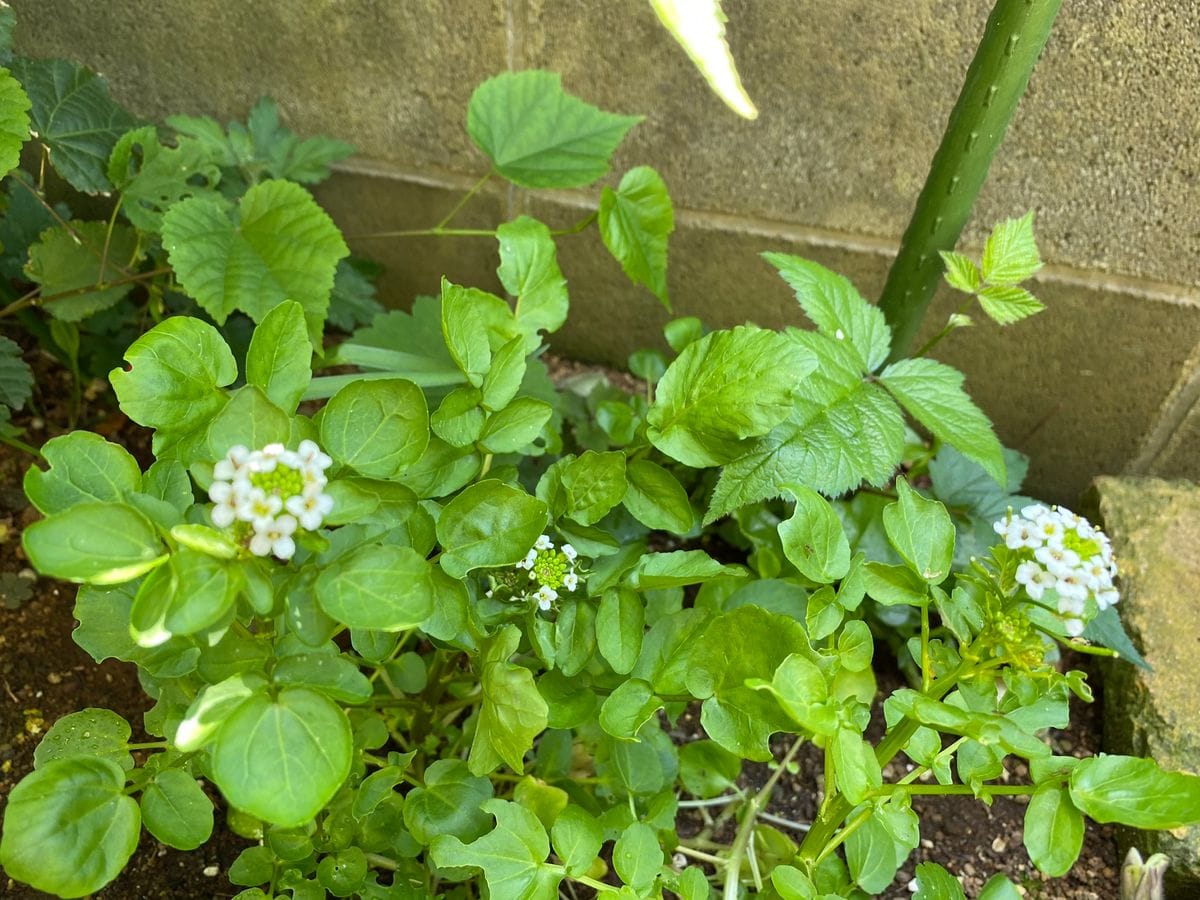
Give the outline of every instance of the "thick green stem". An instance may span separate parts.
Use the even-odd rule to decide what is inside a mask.
[[[892,360],[904,357],[911,346],[944,268],[937,251],[954,249],[1011,118],[1049,34],[1062,0],[996,0],[983,36],[970,67],[895,260],[891,268],[879,304],[893,330]]]

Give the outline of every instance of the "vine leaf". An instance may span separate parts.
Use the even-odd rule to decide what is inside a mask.
[[[21,147],[30,136],[30,120],[29,113],[31,102],[21,85],[7,69],[0,69],[0,177],[6,175],[18,165]]]
[[[655,170],[646,166],[640,166],[626,173],[616,191],[606,187],[602,190],[598,214],[598,222],[603,242],[633,283],[643,285],[655,295],[667,310],[671,309],[666,276],[667,266],[668,238],[675,228],[673,208],[665,183]]]
[[[289,299],[301,303],[314,345],[319,346],[338,261],[349,254],[338,228],[302,186],[287,181],[269,180],[250,187],[235,210],[216,198],[194,197],[175,204],[163,217],[162,230],[163,244],[181,285],[219,324],[237,309],[259,322],[278,304]]]
[[[57,225],[43,232],[38,242],[29,247],[29,260],[25,270],[28,277],[40,285],[43,299],[75,291],[82,292],[45,302],[44,309],[60,321],[77,322],[95,313],[112,307],[133,289],[133,282],[106,287],[100,285],[125,277],[129,268],[140,260],[139,238],[133,228],[117,224],[109,233],[106,222],[75,220],[66,225]],[[83,290],[94,285],[95,290]]]
[[[492,161],[496,172],[516,185],[533,188],[569,188],[589,185],[607,172],[612,154],[630,128],[642,119],[605,112],[562,89],[560,75],[547,71],[506,72],[486,81],[476,89],[469,103],[467,127],[472,139]]]
[[[8,338],[0,336],[0,401],[14,409],[22,408],[31,394],[33,382],[32,373],[22,357],[20,347]]]
[[[12,71],[25,90],[31,103],[31,130],[50,151],[50,159],[58,173],[75,189],[90,194],[109,192],[113,187],[106,174],[107,163],[115,145],[122,135],[138,124],[133,116],[110,98],[106,82],[95,73],[79,65],[63,60],[17,58],[12,61]]]

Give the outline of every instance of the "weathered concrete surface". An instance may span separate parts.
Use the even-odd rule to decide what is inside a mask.
[[[301,134],[329,134],[353,142],[363,156],[394,161],[408,168],[440,167],[466,171],[483,166],[483,158],[471,145],[464,128],[466,104],[476,84],[506,67],[505,3],[501,0],[406,0],[397,3],[374,0],[167,0],[149,6],[137,0],[14,0],[17,23],[14,38],[19,53],[69,58],[87,64],[106,75],[115,98],[142,116],[155,119],[174,113],[205,114],[224,120],[243,117],[259,97],[269,94],[279,103],[287,125]]]
[[[261,94],[276,96],[289,126],[301,133],[329,133],[356,143],[363,156],[318,193],[347,234],[431,226],[486,165],[463,128],[468,96],[483,78],[510,67],[541,66],[561,70],[567,88],[608,109],[648,115],[618,154],[617,170],[647,162],[662,171],[675,199],[681,227],[672,249],[671,290],[677,309],[722,325],[749,318],[767,324],[795,320],[789,294],[757,256],[762,249],[788,249],[844,270],[870,299],[877,293],[985,20],[991,0],[800,0],[726,0],[731,44],[761,118],[746,123],[721,106],[642,0],[588,4],[572,0],[245,0],[161,0],[151,13],[134,0],[13,0],[19,52],[77,59],[105,72],[118,99],[148,118],[180,111],[241,118]],[[1000,332],[988,324],[955,336],[938,354],[967,371],[970,388],[1006,440],[1035,457],[1028,487],[1052,499],[1069,500],[1096,474],[1124,472],[1200,477],[1200,412],[1189,413],[1187,385],[1200,376],[1200,135],[1192,114],[1200,71],[1200,2],[1073,0],[1065,7],[987,184],[965,240],[976,248],[993,222],[1034,207],[1044,256],[1056,267],[1035,288],[1051,308],[1032,321]],[[592,235],[564,241],[563,267],[571,280],[575,314],[558,347],[586,359],[620,360],[633,348],[656,340],[663,315],[645,293],[625,282]],[[388,264],[381,297],[395,306],[435,289],[440,266],[453,278],[494,287],[495,244],[487,239],[352,241],[353,249]],[[525,199],[498,189],[480,200],[463,224],[490,225],[528,205],[574,217],[578,195]],[[936,329],[954,301],[943,295],[928,318]]]
[[[1120,662],[1108,667],[1104,687],[1105,716],[1104,743],[1109,752],[1152,756],[1165,768],[1200,773],[1200,698],[1196,667],[1200,652],[1200,485],[1147,478],[1101,478],[1095,486],[1104,529],[1110,535],[1121,570],[1121,616],[1129,633],[1155,671],[1150,674]],[[1167,878],[1169,898],[1200,896],[1200,825],[1170,833],[1124,832],[1122,854],[1131,843],[1144,853],[1165,852],[1173,859]]]

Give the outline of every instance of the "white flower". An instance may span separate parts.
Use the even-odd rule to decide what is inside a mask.
[[[1044,515],[1049,514],[1052,510],[1041,504],[1032,504],[1021,509],[1021,516],[1027,519],[1035,521],[1040,517]]]
[[[578,553],[572,545],[568,543],[564,543],[560,548],[561,552],[567,557],[568,561],[573,562],[577,559]]]
[[[1051,513],[1040,516],[1035,522],[1037,532],[1040,538],[1049,545],[1061,547],[1064,533],[1063,525],[1056,514]]]
[[[1098,590],[1095,595],[1098,606],[1100,610],[1104,610],[1115,604],[1119,601],[1120,597],[1118,590],[1115,587],[1109,586]]]
[[[1089,592],[1085,579],[1078,571],[1071,571],[1057,579],[1055,588],[1060,598],[1067,598],[1080,604],[1082,613],[1082,605],[1087,599]]]
[[[1072,637],[1078,637],[1082,635],[1085,629],[1085,624],[1081,619],[1068,617],[1063,619],[1065,629],[1068,635]]]
[[[1046,546],[1035,549],[1034,556],[1037,561],[1054,571],[1053,564],[1072,569],[1076,567],[1081,563],[1078,554],[1071,550],[1061,547]]]
[[[1039,567],[1037,572],[1026,586],[1026,591],[1033,600],[1040,600],[1044,595],[1045,591],[1055,589],[1057,582],[1056,577],[1050,572]]]
[[[268,494],[260,488],[252,488],[248,495],[243,500],[238,510],[240,520],[251,522],[257,531],[267,527],[283,509],[283,501],[275,494]]]
[[[304,467],[314,470],[318,473],[332,466],[332,459],[321,451],[319,447],[315,442],[306,439],[300,442],[298,449],[296,453]]]
[[[546,611],[550,609],[552,604],[558,597],[557,592],[548,586],[543,585],[534,595],[539,607],[542,611]]]
[[[534,550],[551,550],[554,546],[548,535],[542,534],[537,539],[534,545]]]
[[[566,589],[571,592],[575,591],[578,585],[578,576],[573,572],[569,572],[563,576],[563,584]]]
[[[259,556],[275,555],[279,559],[288,560],[294,555],[296,547],[292,537],[297,527],[297,520],[289,515],[281,515],[262,528],[255,527],[255,533],[250,542],[250,552]]]
[[[306,491],[301,495],[295,495],[288,498],[284,505],[287,511],[299,521],[300,526],[309,531],[314,531],[318,529],[326,516],[333,508],[333,498],[323,493],[310,493]]]
[[[1014,522],[1005,535],[1006,544],[1009,549],[1016,550],[1024,548],[1034,549],[1042,546],[1042,540],[1034,523],[1021,519]]]

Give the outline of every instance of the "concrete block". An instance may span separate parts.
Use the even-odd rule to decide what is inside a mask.
[[[154,120],[173,113],[209,114],[223,121],[243,117],[260,96],[269,95],[279,103],[284,123],[300,135],[327,134],[352,142],[365,157],[395,161],[410,169],[425,166],[468,172],[486,172],[486,163],[464,132],[467,101],[477,83],[506,68],[507,41],[503,0],[407,0],[401,3],[364,0],[165,0],[150,8],[136,0],[14,0],[16,51],[38,57],[55,56],[82,62],[106,75],[116,99],[138,114]]]
[[[1162,767],[1200,773],[1200,693],[1196,689],[1196,660],[1200,647],[1200,485],[1149,478],[1101,478],[1095,483],[1096,498],[1105,530],[1111,538],[1121,570],[1119,610],[1129,634],[1154,669],[1151,674],[1119,661],[1107,666],[1104,684],[1105,721],[1104,742],[1108,752],[1152,756]],[[1173,859],[1167,874],[1167,897],[1200,896],[1200,825],[1168,832],[1119,831],[1123,854],[1129,845],[1137,846],[1144,856],[1162,851]]]

